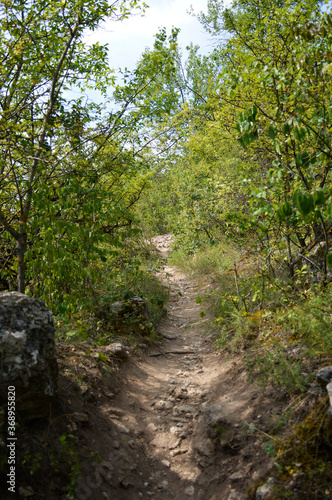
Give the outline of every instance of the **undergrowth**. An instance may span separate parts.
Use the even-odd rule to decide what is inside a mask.
[[[152,246],[142,239],[137,239],[124,242],[121,252],[109,249],[106,262],[89,270],[93,280],[88,284],[92,292],[90,300],[82,303],[82,307],[73,312],[64,309],[55,316],[57,331],[57,339],[63,341],[92,341],[99,345],[110,342],[123,337],[133,345],[140,341],[140,333],[148,341],[154,341],[158,336],[154,327],[158,323],[164,312],[164,306],[168,296],[168,291],[155,276],[156,272],[165,264]],[[148,317],[142,315],[128,314],[127,319],[121,327],[115,324],[111,306],[115,303],[128,304],[135,297],[139,297],[145,301]]]
[[[273,489],[273,494],[275,499],[295,498],[310,498],[314,499],[323,498],[331,498],[332,470],[331,452],[332,448],[332,437],[331,418],[327,413],[328,404],[327,395],[318,399],[302,421],[291,426],[287,436],[276,440],[274,444],[275,454],[275,485]]]
[[[196,279],[205,291],[195,300],[210,312],[210,322],[215,332],[215,348],[226,353],[241,355],[250,380],[254,381],[263,388],[274,387],[290,400],[284,420],[265,435],[264,449],[275,459],[275,481],[273,489],[273,498],[316,498],[331,498],[332,468],[331,454],[332,448],[331,418],[327,415],[328,403],[325,390],[315,385],[315,375],[318,369],[332,363],[332,283],[327,286],[312,284],[306,266],[296,270],[292,280],[286,274],[269,272],[258,252],[251,250],[241,253],[228,244],[222,244],[202,249],[190,258],[178,252],[173,254],[172,262]],[[254,493],[248,492],[250,498],[256,498]]]
[[[218,350],[233,353],[242,353],[249,375],[264,387],[271,385],[283,388],[290,393],[304,392],[313,378],[310,367],[317,362],[332,362],[332,338],[330,334],[330,328],[332,317],[332,284],[324,289],[317,286],[308,286],[306,273],[304,269],[299,270],[292,281],[286,277],[269,275],[263,265],[259,254],[250,249],[243,252],[238,251],[231,244],[222,244],[202,249],[190,258],[176,251],[171,258],[173,263],[201,282],[204,293],[196,299],[214,316],[212,321],[216,336],[215,345]]]

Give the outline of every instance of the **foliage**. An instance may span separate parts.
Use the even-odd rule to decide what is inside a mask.
[[[66,486],[67,496],[70,499],[74,498],[74,494],[76,490],[76,480],[80,477],[81,467],[80,459],[76,450],[76,446],[75,446],[77,439],[73,434],[64,434],[59,437],[59,442],[56,446],[52,447],[50,453],[51,465],[54,469],[55,472],[58,472],[65,466],[69,481]]]
[[[240,144],[245,148],[258,139],[259,145],[253,148],[264,147],[270,157],[270,165],[263,185],[254,187],[250,194],[251,202],[256,209],[253,215],[257,217],[265,231],[264,239],[278,227],[287,244],[289,271],[293,277],[295,258],[292,254],[295,246],[307,251],[308,240],[325,241],[325,253],[321,269],[326,277],[327,270],[326,261],[329,249],[328,231],[330,226],[329,191],[329,174],[330,152],[325,135],[330,123],[328,96],[329,88],[324,71],[329,63],[329,43],[330,20],[329,15],[322,13],[318,2],[307,2],[306,9],[300,4],[285,2],[276,6],[267,14],[268,5],[263,2],[259,4],[260,17],[245,1],[242,9],[231,11],[226,9],[222,14],[225,29],[230,29],[233,36],[227,45],[236,50],[239,43],[245,46],[244,56],[241,60],[241,76],[238,66],[230,72],[232,82],[230,95],[241,93],[248,96],[244,111],[237,112],[237,126]],[[243,17],[244,12],[250,12],[250,16]],[[285,17],[288,23],[278,22]],[[268,223],[264,220],[267,215]]]
[[[301,423],[293,425],[292,433],[284,441],[277,440],[276,445],[277,454],[275,460],[278,467],[276,473],[277,479],[282,481],[283,487],[283,492],[277,487],[274,493],[276,498],[285,498],[284,491],[285,484],[289,483],[292,479],[296,484],[297,496],[321,496],[327,494],[328,488],[332,475],[332,471],[330,458],[331,450],[331,434],[329,420],[327,413],[327,409],[326,398],[319,398],[306,417]]]
[[[197,251],[202,244],[218,242],[224,233],[236,239],[251,234],[258,244],[272,259],[280,244],[284,244],[287,273],[294,279],[298,270],[299,252],[306,258],[313,242],[324,242],[324,254],[312,272],[316,280],[323,274],[326,281],[329,249],[330,207],[329,169],[330,157],[329,146],[325,137],[329,128],[329,97],[330,17],[322,11],[322,2],[311,0],[304,2],[285,1],[276,3],[240,1],[225,9],[218,0],[210,0],[207,13],[198,16],[204,27],[217,39],[218,45],[208,56],[200,57],[197,46],[190,45],[188,61],[182,71],[182,84],[185,101],[175,115],[176,107],[171,111],[173,128],[180,123],[185,132],[172,158],[163,159],[162,184],[170,187],[172,198],[163,205],[163,214],[167,229],[175,233],[178,246],[190,253]],[[160,179],[148,189],[147,199],[159,200]],[[151,211],[145,206],[144,215],[151,220]]]
[[[1,175],[0,218],[4,245],[11,237],[15,241],[17,260],[13,261],[13,247],[10,248],[10,268],[2,266],[2,279],[8,281],[16,270],[18,291],[24,292],[28,280],[29,292],[45,299],[49,306],[56,308],[59,302],[67,303],[69,307],[76,307],[82,284],[90,278],[87,269],[89,261],[104,257],[98,246],[104,240],[114,240],[114,229],[132,224],[131,207],[138,197],[144,183],[141,161],[136,161],[130,153],[122,151],[124,140],[120,119],[126,107],[106,118],[103,114],[103,106],[83,101],[83,96],[72,102],[65,91],[74,87],[82,91],[93,85],[105,95],[107,87],[113,82],[113,74],[108,68],[106,47],[84,44],[83,38],[88,30],[95,30],[107,17],[115,21],[127,18],[131,9],[139,6],[138,2],[90,2],[86,0],[81,2],[53,2],[49,4],[42,1],[22,4],[7,2],[2,7],[2,20],[0,28],[3,63],[1,71],[1,148],[2,152]],[[123,181],[135,178],[137,172],[137,181],[128,186]]]
[[[164,314],[164,307],[169,291],[158,281],[155,274],[164,263],[154,250],[142,239],[136,238],[124,241],[121,249],[116,249],[105,250],[106,262],[98,261],[91,266],[90,271],[93,278],[93,296],[87,298],[70,316],[64,305],[60,306],[60,313],[56,316],[57,334],[57,340],[73,342],[89,341],[101,346],[122,337],[133,343],[142,341],[143,335],[145,340],[153,341],[155,337],[154,327]],[[141,297],[145,301],[149,314],[149,320],[139,316],[124,318],[123,324],[117,326],[114,322],[112,311],[112,304],[119,301],[125,305],[127,300],[136,296]]]
[[[308,298],[300,304],[296,304],[279,316],[278,323],[289,331],[294,342],[299,341],[312,350],[315,355],[320,354],[324,356],[330,356],[332,349],[332,345],[330,331],[330,324],[332,311],[331,288],[330,284],[325,291],[319,292],[312,290]]]

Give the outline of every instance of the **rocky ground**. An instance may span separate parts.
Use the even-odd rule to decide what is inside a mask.
[[[196,284],[171,267],[165,266],[160,278],[166,281],[171,291],[167,315],[158,327],[165,340],[145,355],[132,358],[118,372],[118,384],[113,389],[115,394],[111,402],[105,398],[98,410],[103,416],[103,429],[96,422],[96,433],[93,438],[99,445],[103,460],[80,479],[75,499],[145,499],[149,498],[182,500],[188,497],[204,500],[242,499],[247,497],[247,490],[251,483],[265,474],[272,464],[271,460],[263,450],[259,435],[255,431],[257,425],[280,410],[280,404],[271,404],[271,399],[249,384],[240,359],[224,359],[213,350],[212,343],[208,335],[203,336],[207,319],[199,317],[200,307],[194,299],[200,292]],[[169,236],[155,237],[154,242],[159,251],[166,252],[169,244]]]
[[[272,460],[262,447],[265,425],[277,420],[286,404],[282,396],[267,392],[263,393],[254,385],[249,383],[240,357],[227,358],[215,352],[212,337],[207,328],[209,318],[200,316],[201,307],[194,298],[201,293],[198,285],[176,270],[166,265],[159,277],[170,287],[170,296],[165,317],[159,325],[159,331],[164,339],[146,352],[129,356],[123,347],[101,347],[97,360],[82,349],[68,346],[59,348],[60,382],[60,397],[48,424],[31,424],[28,430],[22,426],[20,438],[24,441],[24,432],[29,432],[28,446],[30,450],[18,477],[19,495],[8,498],[23,498],[61,500],[68,498],[66,491],[71,491],[68,478],[74,483],[79,476],[78,487],[73,496],[76,500],[119,500],[156,499],[239,500],[251,497],[248,491],[252,484],[263,478],[272,466]],[[166,254],[170,243],[170,235],[153,238],[158,251]],[[53,464],[42,474],[44,458]],[[105,355],[117,360],[109,367]],[[57,455],[52,449],[51,443],[58,442]],[[52,456],[62,457],[60,465]],[[34,462],[35,470],[31,475],[31,466]],[[65,469],[67,474],[65,483],[63,477]],[[39,464],[33,461],[39,456]]]

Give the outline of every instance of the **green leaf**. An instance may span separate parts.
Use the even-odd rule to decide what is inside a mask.
[[[274,142],[274,146],[275,150],[278,154],[281,154],[281,149],[279,140],[275,140]]]
[[[291,204],[288,202],[284,202],[277,210],[277,215],[280,220],[284,220],[292,215],[293,211]]]
[[[282,132],[285,136],[290,134],[290,127],[288,123],[284,123],[282,126]]]
[[[317,189],[313,196],[314,200],[314,204],[317,205],[323,205],[325,202],[325,193],[323,189],[322,188],[318,188],[320,189]]]
[[[314,199],[312,195],[305,193],[296,193],[293,198],[293,201],[295,205],[296,205],[300,212],[304,217],[308,215],[314,208]]]
[[[274,126],[271,124],[268,129],[268,134],[270,138],[274,140],[276,138],[277,134],[277,132]]]
[[[329,252],[328,256],[327,254],[327,262],[328,266],[332,269],[332,252]]]

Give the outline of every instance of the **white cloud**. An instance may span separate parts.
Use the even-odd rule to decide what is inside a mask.
[[[129,29],[131,34],[145,36],[147,32],[155,31],[159,26],[182,26],[195,23],[194,18],[187,13],[193,3],[196,11],[206,10],[206,0],[150,0],[150,5],[146,12],[146,14],[143,18],[136,16],[134,16],[122,23],[116,28],[116,33],[125,33]]]
[[[128,19],[122,22],[109,22],[87,38],[90,43],[98,41],[102,44],[108,43],[110,52],[110,64],[113,68],[126,67],[133,69],[135,64],[146,47],[152,47],[154,40],[154,35],[158,32],[161,27],[166,27],[169,34],[173,26],[181,29],[179,36],[179,42],[183,49],[192,42],[201,46],[205,52],[211,45],[209,38],[198,21],[187,13],[191,5],[193,6],[195,13],[207,10],[207,0],[146,0],[146,3],[150,5],[144,17],[137,15],[132,16]]]

